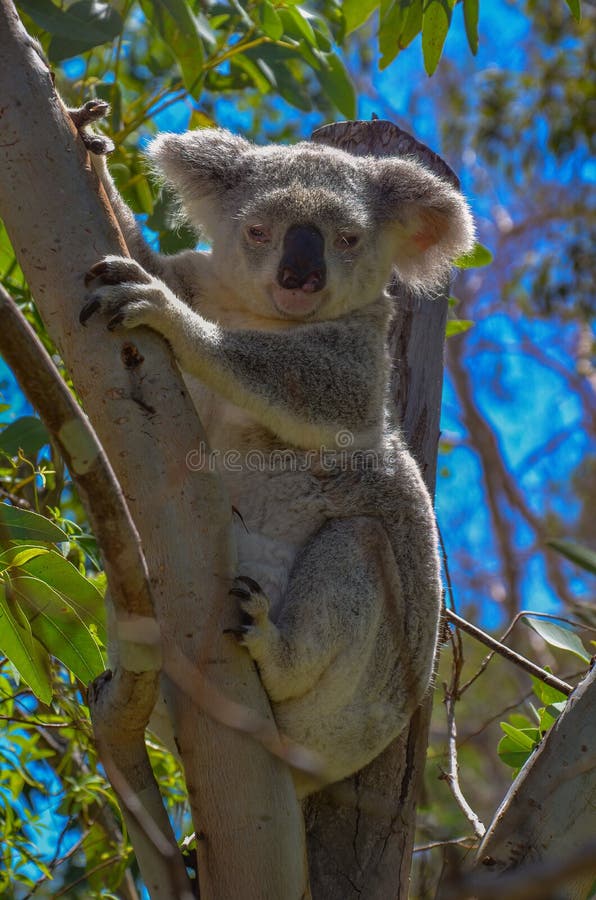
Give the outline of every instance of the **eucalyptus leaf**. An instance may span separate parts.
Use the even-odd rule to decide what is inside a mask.
[[[70,605],[65,602],[64,597],[38,578],[24,575],[11,578],[11,588],[14,596],[27,614],[33,635],[54,656],[58,659],[81,681],[86,685],[104,671],[104,660],[97,642]]]
[[[49,434],[44,424],[39,418],[32,416],[22,416],[7,426],[0,434],[0,450],[4,451],[8,457],[16,456],[20,449],[29,459],[35,459],[40,449],[49,442]]]
[[[492,253],[482,244],[476,242],[472,250],[467,254],[461,256],[456,259],[453,264],[458,268],[465,269],[482,267],[491,263],[493,259]]]
[[[379,6],[379,0],[344,0],[341,8],[345,19],[345,33],[347,35],[354,31],[367,21],[372,14]]]
[[[428,0],[423,10],[422,31],[422,45],[425,70],[429,76],[433,74],[439,62],[451,21],[452,4],[450,0]]]
[[[565,650],[577,656],[586,663],[590,663],[590,657],[578,635],[568,626],[544,619],[536,617],[524,616],[522,622],[539,634],[549,645]]]
[[[548,545],[582,568],[591,573],[596,575],[596,551],[589,547],[567,540],[554,539],[547,541]]]
[[[478,33],[479,11],[479,0],[463,0],[464,21],[467,39],[471,52],[476,56],[478,49],[479,36]]]
[[[68,541],[68,536],[62,529],[46,518],[36,513],[0,502],[0,538],[6,536],[13,540],[49,543],[58,543]]]
[[[11,662],[38,699],[48,705],[52,697],[49,655],[42,645],[32,633],[31,627],[26,617],[16,601],[10,595],[10,586],[5,582],[0,582],[0,650]]]
[[[347,119],[353,119],[356,115],[356,92],[348,72],[340,58],[336,54],[317,51],[316,55],[325,63],[320,69],[316,70],[315,74],[327,96]]]
[[[463,333],[467,331],[474,326],[475,322],[471,320],[449,319],[446,324],[446,337],[451,337],[451,336]]]

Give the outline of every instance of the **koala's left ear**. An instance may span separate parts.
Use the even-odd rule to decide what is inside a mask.
[[[394,243],[393,260],[402,279],[415,288],[428,288],[439,285],[446,277],[454,259],[471,250],[474,243],[474,225],[466,200],[455,188],[413,160],[394,158],[374,161],[372,171],[376,197],[376,213],[379,221],[386,224]]]
[[[240,177],[240,159],[253,147],[248,141],[224,129],[206,128],[180,134],[162,133],[150,142],[145,151],[156,173],[172,187],[178,196],[182,207],[193,224],[206,226],[209,230],[213,219],[217,220],[222,197],[229,188],[234,186]]]

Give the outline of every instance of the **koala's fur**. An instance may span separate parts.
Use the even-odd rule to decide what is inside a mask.
[[[226,131],[211,129],[158,136],[147,148],[153,166],[178,195],[184,216],[213,242],[211,252],[184,252],[169,258],[154,253],[145,245],[133,216],[119,196],[101,159],[96,163],[135,261],[109,256],[90,271],[94,280],[82,320],[99,308],[109,314],[111,327],[148,325],[166,337],[187,380],[213,450],[263,451],[265,465],[221,470],[232,501],[244,520],[238,528],[239,576],[234,591],[248,620],[242,639],[256,663],[282,733],[321,755],[325,768],[318,782],[297,771],[295,779],[299,795],[347,776],[373,760],[404,727],[429,686],[435,652],[441,588],[433,511],[421,477],[386,409],[389,366],[385,342],[392,305],[384,290],[394,265],[406,283],[426,290],[444,281],[453,257],[470,250],[474,230],[466,203],[457,191],[413,160],[357,158],[339,150],[312,144],[258,147]],[[324,249],[324,286],[313,276],[302,288],[281,286],[279,264],[292,226],[306,226]],[[320,450],[339,451],[345,441],[350,446],[333,458]],[[278,454],[276,463],[268,453],[290,449],[294,456]]]

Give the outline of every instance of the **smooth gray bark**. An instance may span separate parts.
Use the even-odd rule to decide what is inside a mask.
[[[222,632],[235,623],[235,612],[227,593],[235,562],[230,536],[231,509],[218,476],[207,471],[193,472],[184,464],[188,454],[204,445],[204,434],[182,381],[163,340],[139,329],[125,338],[109,335],[99,320],[84,330],[78,323],[86,270],[105,254],[127,252],[83,148],[53,88],[50,75],[23,28],[12,3],[2,0],[0,7],[0,213],[47,328],[64,359],[86,411],[116,473],[142,541],[163,642],[164,659],[184,658],[197,681],[213,684],[217,690],[272,722],[270,707],[248,655]],[[194,706],[183,688],[166,680],[165,689],[185,770],[195,828],[202,836],[198,846],[202,898],[302,897],[307,892],[301,816],[287,767],[247,734],[224,725]]]

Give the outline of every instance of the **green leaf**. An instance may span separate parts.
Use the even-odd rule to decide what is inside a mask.
[[[572,14],[577,22],[581,22],[581,4],[580,0],[565,0],[566,3]]]
[[[546,732],[554,723],[566,706],[566,702],[559,702],[540,709],[539,712],[539,726],[542,733]]]
[[[451,21],[452,5],[453,0],[427,0],[423,13],[422,30],[422,45],[425,69],[429,77],[433,74],[439,62]]]
[[[0,502],[0,541],[7,537],[13,540],[48,543],[59,543],[69,540],[68,535],[51,521],[39,514]]]
[[[505,736],[499,742],[497,748],[498,755],[502,762],[516,770],[515,774],[526,762],[532,751],[527,749],[523,749],[509,737]]]
[[[104,671],[104,661],[98,645],[91,633],[85,626],[72,607],[65,602],[64,597],[38,578],[27,576],[18,576],[11,579],[11,590],[28,617],[33,635],[49,652],[63,663],[83,684],[87,684]]]
[[[526,750],[532,750],[533,748],[540,739],[540,731],[536,728],[518,728],[506,722],[501,722],[500,727],[510,739],[518,748]]]
[[[259,8],[259,21],[261,29],[265,35],[276,41],[280,39],[284,32],[284,25],[281,17],[273,5],[267,0],[263,0]]]
[[[478,49],[478,32],[479,10],[479,0],[463,0],[464,23],[468,41],[472,54],[476,56]]]
[[[51,550],[43,555],[29,559],[21,565],[21,572],[41,580],[54,590],[76,613],[83,623],[94,626],[102,643],[106,643],[104,600],[97,587],[82,574],[66,559],[55,551]]]
[[[342,5],[341,9],[345,20],[345,33],[348,35],[366,22],[379,5],[379,0],[345,0]]]
[[[534,676],[530,676],[532,681],[534,693],[545,706],[561,702],[565,703],[567,700],[567,696],[557,689],[547,684],[540,679]],[[551,671],[547,667],[547,671]]]
[[[195,98],[200,95],[204,74],[203,66],[204,52],[198,24],[190,6],[185,0],[145,0],[140,4],[148,20],[152,22],[180,68],[184,85]]]
[[[0,566],[6,567],[10,566],[19,567],[35,557],[46,554],[50,551],[47,548],[36,546],[27,547],[21,544],[7,549],[0,554]]]
[[[451,337],[451,336],[463,333],[467,331],[475,325],[474,321],[470,320],[449,319],[446,324],[446,337]]]
[[[318,46],[316,36],[308,18],[302,9],[294,6],[280,11],[279,14],[286,34],[300,41],[306,41],[308,45],[315,48]]]
[[[566,540],[553,539],[548,541],[546,544],[554,549],[582,568],[593,574],[596,574],[596,552],[587,546]]]
[[[10,457],[16,456],[20,450],[31,459],[35,459],[39,450],[49,442],[49,434],[44,424],[39,418],[31,416],[24,416],[9,424],[0,434],[0,448]]]
[[[457,267],[463,269],[482,267],[491,263],[493,259],[492,253],[484,246],[480,243],[476,242],[472,250],[467,254],[461,256],[456,259],[453,264]]]
[[[395,0],[385,9],[383,5],[379,29],[379,48],[382,55],[378,65],[382,70],[390,64],[400,51],[407,47],[420,31],[422,27],[423,15],[423,0]]]
[[[321,68],[315,71],[316,76],[327,96],[344,116],[348,119],[353,119],[356,115],[356,94],[354,86],[346,69],[339,56],[333,53],[324,53],[320,51],[315,51],[315,55],[324,63]]]
[[[578,635],[569,627],[552,621],[528,616],[523,616],[522,620],[527,626],[531,628],[543,638],[549,645],[554,646],[572,653],[588,664],[590,661],[590,655],[586,652],[585,648]]]
[[[48,55],[54,63],[82,53],[94,47],[112,41],[122,32],[123,20],[111,4],[97,0],[79,0],[64,10],[60,10],[47,0],[26,0],[21,6],[40,26],[53,35],[48,48]]]
[[[52,697],[49,658],[48,653],[32,633],[30,624],[17,603],[11,597],[6,583],[0,581],[0,650],[11,662],[38,699],[48,705]]]

